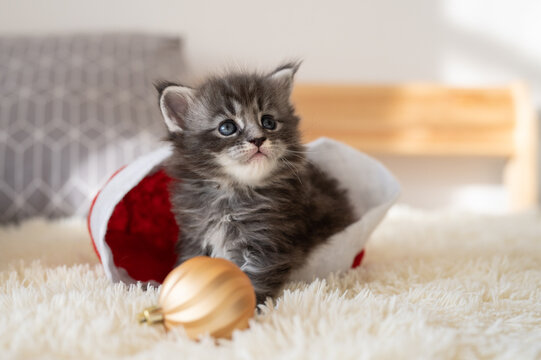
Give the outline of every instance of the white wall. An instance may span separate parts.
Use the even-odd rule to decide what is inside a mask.
[[[465,85],[505,84],[517,78],[528,79],[536,106],[541,108],[541,2],[536,0],[493,1],[449,0],[381,0],[377,1],[317,0],[290,1],[286,0],[262,1],[239,0],[219,1],[131,0],[46,0],[0,0],[0,33],[46,33],[94,31],[121,31],[132,30],[173,33],[184,35],[188,70],[191,78],[198,79],[208,72],[232,65],[243,65],[270,68],[284,59],[303,58],[304,63],[299,75],[299,80],[310,81],[380,82],[431,81]],[[384,159],[403,181],[405,189],[404,199],[416,205],[437,206],[448,203],[449,193],[461,193],[464,178],[469,186],[486,186],[485,190],[474,192],[487,195],[480,200],[471,198],[470,205],[496,200],[504,208],[503,196],[495,186],[501,181],[493,161],[478,159],[476,164],[465,166],[463,159],[450,159],[446,162],[427,160],[420,161]],[[422,191],[415,190],[423,179],[412,169],[419,164],[432,173],[447,174],[460,185],[455,189],[434,187],[430,202]],[[463,199],[452,203],[469,203]]]

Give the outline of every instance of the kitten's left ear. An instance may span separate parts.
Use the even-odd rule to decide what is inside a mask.
[[[293,87],[293,82],[295,74],[299,68],[301,63],[299,62],[291,62],[278,67],[272,73],[268,75],[271,80],[275,82],[280,90],[286,92],[289,98]]]
[[[193,103],[195,90],[190,88],[172,83],[163,83],[155,85],[159,93],[159,104],[166,126],[171,133],[182,132],[186,125],[186,117],[189,108]]]

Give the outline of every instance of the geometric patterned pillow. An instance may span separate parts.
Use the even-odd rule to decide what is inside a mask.
[[[165,135],[153,83],[158,79],[174,80],[180,77],[182,60],[180,38],[135,34],[107,34],[39,37],[0,37],[0,224],[35,216],[55,217],[86,214],[93,196],[115,170],[159,146],[161,138]]]

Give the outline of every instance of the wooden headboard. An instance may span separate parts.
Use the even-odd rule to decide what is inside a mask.
[[[496,88],[458,88],[435,85],[415,84],[395,86],[378,86],[299,84],[294,89],[293,100],[302,119],[302,129],[304,140],[309,141],[322,136],[330,137],[344,142],[364,152],[375,154],[439,156],[443,155],[503,157],[508,160],[504,176],[504,184],[508,188],[512,209],[523,209],[536,206],[538,199],[537,164],[537,126],[534,112],[525,87],[521,82],[506,87]]]

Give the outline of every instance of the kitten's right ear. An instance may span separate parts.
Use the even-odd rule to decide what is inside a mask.
[[[302,62],[298,61],[296,62],[291,62],[281,65],[270,74],[268,75],[271,80],[275,82],[280,90],[289,97],[293,88],[293,82],[295,73],[297,72]]]
[[[155,86],[159,93],[159,105],[166,125],[169,131],[173,133],[177,132],[182,132],[185,127],[186,121],[186,117],[189,107],[192,105],[194,97],[194,89],[176,84],[170,83],[162,83]]]

